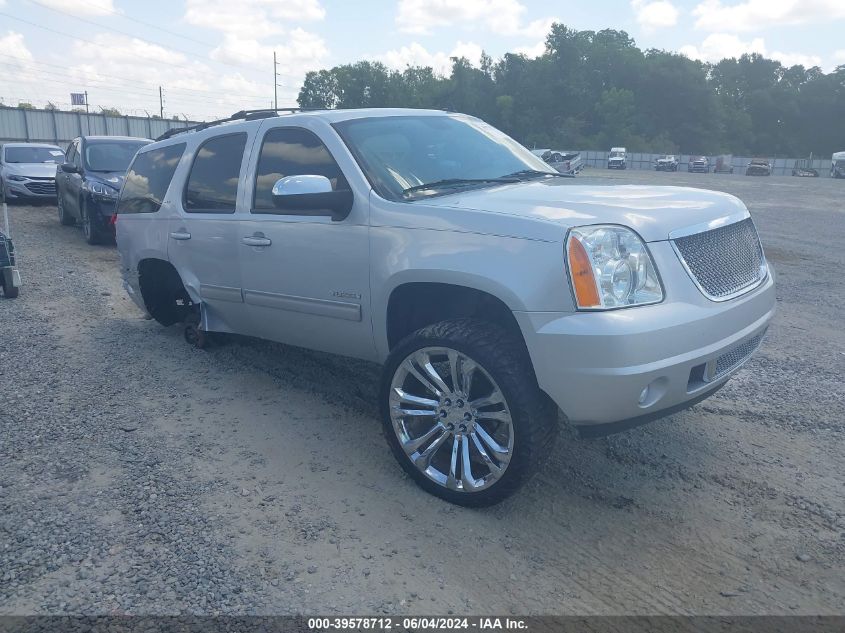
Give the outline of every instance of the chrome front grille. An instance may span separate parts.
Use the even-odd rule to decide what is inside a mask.
[[[767,275],[764,257],[757,233],[750,217],[740,221],[713,229],[680,237],[675,237],[672,241],[679,256],[691,277],[705,296],[714,301],[724,301],[750,290],[761,282]]]
[[[55,179],[45,180],[32,180],[25,185],[28,190],[37,195],[55,195],[56,191]]]

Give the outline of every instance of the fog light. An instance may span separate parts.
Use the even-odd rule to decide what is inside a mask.
[[[661,376],[648,384],[642,391],[638,400],[638,406],[641,408],[647,408],[652,406],[658,402],[667,392],[669,379],[665,376]]]

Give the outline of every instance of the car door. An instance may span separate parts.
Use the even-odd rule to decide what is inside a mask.
[[[209,136],[196,144],[182,190],[171,194],[175,198],[170,201],[175,211],[169,222],[167,256],[179,273],[192,299],[203,302],[205,325],[211,331],[244,332],[245,318],[238,259],[240,232],[239,228],[238,199],[243,174],[246,170],[245,151],[254,136],[254,131],[241,129],[236,132]]]
[[[65,182],[65,194],[64,201],[68,206],[66,207],[75,218],[81,220],[80,204],[79,204],[84,176],[83,175],[84,166],[83,161],[83,157],[84,145],[82,139],[77,139],[74,143],[74,154],[71,162],[78,170],[74,173],[66,173],[67,178]]]
[[[242,222],[239,245],[244,299],[250,319],[250,334],[288,344],[361,358],[375,359],[375,349],[370,316],[368,195],[355,195],[351,212],[344,220],[334,221],[330,216],[301,209],[277,209],[271,191],[276,181],[286,176],[319,175],[328,178],[334,190],[349,188],[349,184],[334,155],[344,153],[344,161],[352,161],[338,137],[329,129],[320,136],[305,127],[286,126],[277,120],[268,121],[253,153],[250,183],[253,187],[250,210]],[[331,150],[324,141],[327,137],[332,144]]]
[[[57,196],[61,196],[63,205],[66,212],[76,218],[74,210],[75,203],[71,203],[69,192],[69,179],[71,174],[62,170],[60,165],[57,170],[56,184],[57,188]],[[79,139],[75,139],[69,145],[66,152],[65,163],[74,164],[75,157],[78,152]]]

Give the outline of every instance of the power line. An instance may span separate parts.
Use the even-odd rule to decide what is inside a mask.
[[[76,0],[76,1],[106,12],[115,16],[141,24],[149,28],[155,29],[176,37],[212,48],[216,45],[184,35],[131,16],[127,14],[102,6],[91,3],[84,0]]]
[[[29,25],[44,30],[98,47],[102,47],[102,44],[72,35],[63,31],[44,26],[4,12],[0,12],[0,15]],[[214,60],[210,60],[205,57],[191,53],[183,52],[199,59],[206,63],[217,63],[229,66],[252,70],[255,71],[251,67]],[[137,53],[132,53],[137,57],[158,63],[168,63],[158,59],[154,58]],[[160,47],[167,48],[159,44],[139,38],[135,36],[129,36],[149,44]],[[190,72],[194,71],[184,66],[171,64],[171,66]],[[64,14],[70,17],[77,17],[70,14]]]
[[[169,49],[199,59],[204,62],[208,62],[209,58],[205,56],[189,51],[142,38],[134,34],[87,19],[62,10],[47,6],[36,0],[27,0],[31,3],[53,12],[61,14],[76,20],[138,40],[151,45]],[[254,70],[254,68],[241,64],[226,62],[225,61],[213,60],[220,64],[245,69]]]
[[[131,80],[113,77],[114,81],[126,84],[115,86],[112,82],[106,83],[99,78],[101,77],[105,79],[112,76],[96,73],[97,78],[75,79],[68,78],[67,73],[37,68],[33,70],[40,76],[49,76],[49,82],[72,86],[78,86],[82,84],[114,92],[147,94],[151,97],[157,97],[158,89],[155,84],[144,83]],[[213,96],[221,100],[220,91],[206,91],[182,88],[168,88],[168,92],[179,93],[185,91],[189,93],[199,93],[186,95],[177,94],[180,100],[207,102],[209,98],[202,95]],[[225,100],[247,103],[254,105],[255,100],[264,99],[265,95],[249,94],[244,94],[240,96],[233,96]],[[4,66],[19,70],[20,66],[6,62],[0,60],[0,66]],[[65,68],[54,64],[45,64],[59,68]],[[4,57],[1,53],[0,57]]]

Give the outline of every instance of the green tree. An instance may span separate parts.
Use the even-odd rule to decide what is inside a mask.
[[[754,53],[708,65],[662,49],[642,51],[627,33],[619,30],[581,31],[554,23],[545,40],[545,53],[534,59],[508,52],[496,61],[484,53],[477,68],[465,58],[454,58],[448,76],[440,76],[429,67],[409,67],[401,71],[388,69],[382,63],[366,61],[308,73],[298,97],[301,108],[338,108],[394,106],[449,109],[479,116],[529,146],[581,149],[605,149],[620,143],[634,151],[787,155],[825,154],[845,147],[845,65],[826,75],[818,68],[790,67]]]

